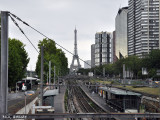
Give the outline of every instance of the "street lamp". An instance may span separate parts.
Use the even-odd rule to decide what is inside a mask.
[[[27,90],[27,88],[24,84],[23,82],[22,86],[22,90],[25,91]],[[26,94],[24,94],[25,96],[25,115],[26,113]]]
[[[35,94],[35,92],[33,91],[26,91],[24,95],[25,95],[25,115],[26,113],[26,96],[28,95],[29,96]]]
[[[18,91],[17,90],[18,86],[17,83],[19,82],[16,82],[16,94]]]
[[[27,88],[24,84],[23,82],[22,86],[23,84],[22,89],[24,91],[26,91],[25,94],[24,92],[25,98],[25,115],[26,113],[26,97],[27,95],[31,95],[35,93],[34,91],[27,91],[25,90],[27,90]]]

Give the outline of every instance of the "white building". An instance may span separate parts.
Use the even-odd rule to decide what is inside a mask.
[[[153,49],[159,49],[160,47],[159,37],[160,33],[160,28],[159,24],[160,20],[160,13],[159,6],[160,8],[159,0],[129,0],[128,15],[128,55],[136,55],[142,57],[147,54]]]
[[[92,68],[91,67],[91,60],[88,60],[84,62],[84,69]]]
[[[119,10],[115,20],[115,30],[116,28],[115,36],[116,40],[115,41],[115,52],[118,59],[120,59],[120,52],[123,57],[124,57],[128,55],[127,42],[127,19],[128,7],[124,7],[120,9]]]
[[[103,32],[104,31],[100,32],[97,32],[95,35],[95,66],[97,66],[110,63],[112,62],[112,58],[111,51],[112,51],[111,46],[112,48],[111,44],[112,34],[108,32]]]
[[[91,67],[94,67],[95,65],[95,44],[92,44],[91,47]]]

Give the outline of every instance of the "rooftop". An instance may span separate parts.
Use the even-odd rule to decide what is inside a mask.
[[[37,78],[29,77],[25,77],[27,78],[23,78],[22,80],[37,80]]]
[[[58,89],[54,89],[52,90],[48,90],[42,95],[45,97],[49,96],[53,96],[58,95]]]
[[[128,7],[122,7],[124,8],[120,8],[118,12],[118,14],[122,14],[120,13],[124,10],[128,10]]]
[[[120,95],[130,95],[141,96],[141,94],[139,93],[129,91],[116,88],[105,87],[101,87],[98,89],[110,92],[113,94]]]

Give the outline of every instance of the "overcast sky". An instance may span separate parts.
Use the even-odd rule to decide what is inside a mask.
[[[85,60],[91,60],[91,44],[94,44],[95,40],[95,33],[103,31],[111,32],[115,30],[115,18],[120,7],[124,7],[128,5],[128,0],[0,0],[0,11],[9,11],[13,13],[46,35],[50,38],[70,51],[73,52],[74,48],[74,30],[76,25],[77,31],[78,53],[79,57]],[[10,19],[9,24],[9,37],[18,39],[22,41],[26,46],[25,48],[29,54],[30,60],[29,64],[27,69],[35,69],[38,54],[36,51],[27,40],[16,27]],[[24,25],[19,23],[20,26],[31,40],[33,44],[37,47],[38,41],[43,39],[43,37]],[[64,51],[68,59],[69,66],[72,60],[72,55]],[[84,64],[82,61],[81,63],[82,67]]]

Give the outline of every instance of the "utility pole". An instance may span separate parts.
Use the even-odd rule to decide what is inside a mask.
[[[125,68],[125,64],[123,64],[123,84],[125,84],[126,73]]]
[[[49,85],[51,85],[51,61],[49,61]],[[51,86],[48,87],[51,89]]]
[[[32,77],[32,65],[30,68],[30,77]]]
[[[56,79],[56,66],[54,66],[54,85],[55,85],[55,79]],[[54,87],[55,87],[55,86]]]
[[[60,87],[59,82],[60,72],[59,74],[60,71],[58,69],[58,90],[60,94]]]
[[[1,11],[1,74],[0,93],[1,91],[0,96],[1,94],[0,99],[0,112],[1,116],[2,114],[6,114],[8,111],[7,107],[8,107],[7,97],[8,95],[8,16],[9,12],[7,11]],[[0,119],[2,119],[1,117]]]
[[[44,105],[43,104],[43,68],[44,56],[44,52],[43,54],[44,50],[43,52],[44,48],[45,47],[41,46],[41,93],[40,102],[40,106]]]
[[[30,79],[31,87],[31,91],[32,89],[32,65],[31,67],[30,73],[31,81]]]
[[[94,69],[94,76],[96,76],[96,69]]]
[[[47,84],[49,84],[48,72],[47,73]]]
[[[105,77],[105,66],[103,69],[103,77]]]

